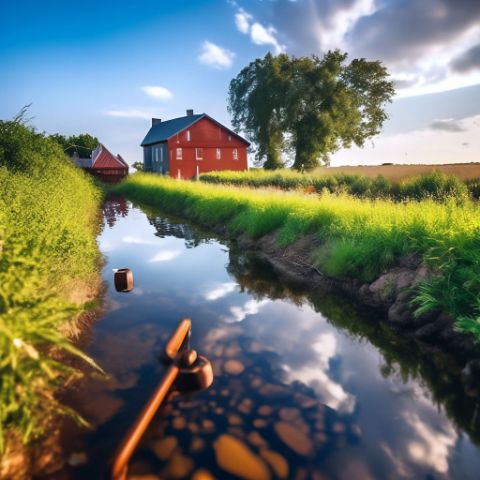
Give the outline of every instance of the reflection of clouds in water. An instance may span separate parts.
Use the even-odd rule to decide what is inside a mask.
[[[131,244],[152,245],[157,245],[158,242],[152,241],[153,240],[148,240],[138,237],[128,236],[126,236],[122,238],[122,242]]]
[[[330,360],[335,357],[337,349],[337,342],[335,336],[331,333],[321,333],[312,345],[312,349],[316,353],[315,366],[311,366],[311,362],[307,365],[293,369],[289,369],[288,373],[291,381],[298,380],[308,385],[314,389],[324,403],[330,407],[342,413],[352,413],[355,407],[356,401],[354,396],[346,392],[340,384],[332,380],[327,374],[329,367]]]
[[[230,316],[223,317],[223,320],[228,323],[239,322],[243,321],[247,315],[254,315],[258,313],[261,307],[271,302],[272,301],[268,299],[264,299],[260,301],[254,299],[247,301],[243,306],[234,306],[230,308]]]
[[[181,250],[163,250],[157,254],[149,260],[150,263],[163,262],[170,261],[176,258],[181,254]]]
[[[215,288],[205,293],[204,298],[209,301],[214,301],[224,297],[235,290],[237,286],[237,284],[233,282],[227,282],[219,285]]]
[[[139,288],[134,288],[130,293],[131,295],[140,296],[141,296],[145,294],[145,291],[143,289]]]
[[[113,244],[109,241],[101,237],[100,237],[98,241],[98,244],[100,251],[104,253],[113,251],[115,248]]]
[[[450,422],[445,422],[442,429],[435,429],[419,418],[418,414],[407,412],[403,415],[406,421],[417,435],[417,439],[408,442],[407,447],[408,452],[412,460],[425,465],[431,467],[440,473],[447,473],[449,468],[449,464],[448,460],[450,451],[457,441],[457,435]]]

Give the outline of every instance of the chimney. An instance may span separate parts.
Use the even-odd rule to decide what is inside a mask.
[[[189,116],[193,116],[194,112],[193,109],[187,109],[186,111],[186,115]]]
[[[153,126],[157,124],[161,123],[161,119],[157,118],[152,118],[152,126]]]

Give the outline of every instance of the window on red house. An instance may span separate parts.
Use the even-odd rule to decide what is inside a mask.
[[[196,151],[196,159],[198,160],[202,160],[203,158],[203,149],[201,148],[197,148],[195,149]]]
[[[176,159],[178,160],[182,160],[182,148],[177,148],[176,151]]]
[[[233,160],[238,160],[238,150],[239,149],[235,148],[233,150]]]
[[[221,150],[220,148],[216,148],[216,159],[219,160],[221,159]]]

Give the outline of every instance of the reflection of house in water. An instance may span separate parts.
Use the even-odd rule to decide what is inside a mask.
[[[80,158],[76,151],[72,158],[72,162],[77,166],[83,169],[106,183],[115,183],[121,180],[128,175],[129,166],[120,155],[114,156],[104,145],[100,144],[96,149],[92,151],[91,158]]]
[[[155,217],[147,216],[148,219],[151,225],[155,227],[156,231],[155,235],[158,237],[163,238],[171,236],[185,240],[185,244],[187,248],[193,248],[199,246],[200,244],[208,242],[211,239],[205,235],[202,235],[198,229],[189,227],[188,225],[181,223],[173,223],[171,218],[159,217],[161,216]]]
[[[111,228],[115,225],[117,218],[121,217],[124,218],[128,215],[128,205],[127,201],[124,197],[120,196],[109,196],[102,206],[102,213],[107,223]]]

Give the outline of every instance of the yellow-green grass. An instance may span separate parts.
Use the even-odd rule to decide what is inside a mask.
[[[2,450],[5,431],[17,430],[25,442],[41,432],[46,420],[52,412],[70,412],[55,399],[55,389],[65,384],[72,375],[76,375],[73,369],[54,359],[51,352],[62,349],[78,355],[91,362],[66,339],[75,329],[75,322],[95,294],[98,283],[99,251],[96,243],[100,193],[87,176],[71,164],[58,145],[18,122],[0,122],[0,388],[0,454]]]
[[[316,235],[322,246],[314,255],[317,268],[334,277],[348,276],[370,281],[387,269],[395,265],[402,256],[413,252],[421,254],[437,273],[417,290],[416,298],[418,313],[438,308],[448,311],[456,320],[459,328],[471,331],[479,338],[480,290],[480,218],[476,204],[470,201],[460,204],[454,201],[439,203],[429,200],[400,203],[384,200],[363,200],[344,195],[323,194],[320,198],[293,192],[283,192],[273,189],[251,189],[174,180],[150,174],[135,174],[117,187],[117,191],[138,200],[190,218],[205,225],[212,226],[225,225],[232,234],[244,233],[255,239],[276,230],[280,245],[287,245],[303,235]]]
[[[381,198],[399,201],[431,199],[442,202],[452,197],[461,202],[471,196],[478,198],[478,182],[473,181],[463,182],[455,176],[448,176],[441,172],[435,171],[400,181],[393,181],[381,176],[373,178],[364,175],[343,173],[329,174],[306,174],[286,169],[271,171],[258,169],[246,172],[230,171],[211,172],[200,175],[202,182],[218,184],[229,184],[239,186],[247,186],[255,188],[273,187],[285,190],[302,189],[311,193],[322,193],[325,189],[331,193],[346,193],[359,198]]]

